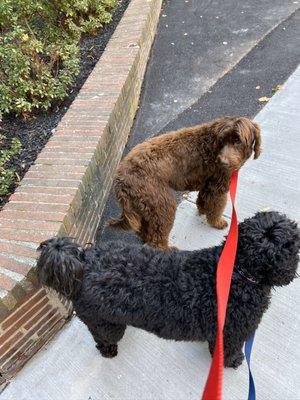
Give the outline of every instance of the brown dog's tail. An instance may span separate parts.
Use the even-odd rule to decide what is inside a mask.
[[[133,231],[138,232],[140,231],[141,225],[141,219],[139,215],[134,211],[132,209],[128,202],[120,201],[120,203],[123,209],[123,214],[118,218],[114,218],[110,219],[107,223],[107,227],[108,226],[115,229],[128,230],[132,229]]]
[[[124,214],[123,214],[118,218],[112,218],[107,222],[107,226],[113,228],[113,229],[130,230],[131,228],[130,224],[129,223]]]

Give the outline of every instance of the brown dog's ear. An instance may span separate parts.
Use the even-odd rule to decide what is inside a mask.
[[[217,137],[219,142],[221,141],[223,142],[225,138],[229,137],[234,131],[235,126],[233,117],[229,117],[225,116],[217,119],[212,122],[211,129]]]
[[[257,123],[253,122],[254,128],[254,144],[253,148],[254,152],[254,159],[256,159],[260,156],[261,152],[261,131],[259,126]]]

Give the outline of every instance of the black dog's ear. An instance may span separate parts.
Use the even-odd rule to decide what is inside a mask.
[[[277,212],[271,211],[269,212],[258,212],[254,217],[247,219],[239,225],[238,262],[256,279],[262,283],[271,286],[281,286],[289,284],[295,277],[299,260],[300,240],[300,232],[296,222]]]

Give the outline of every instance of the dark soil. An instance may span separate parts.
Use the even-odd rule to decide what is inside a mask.
[[[70,89],[67,99],[61,103],[56,104],[46,113],[37,113],[29,120],[25,120],[21,117],[9,116],[4,117],[0,129],[0,134],[6,136],[7,140],[2,145],[7,146],[13,136],[19,138],[22,144],[22,151],[21,155],[11,160],[10,166],[16,167],[16,181],[9,193],[4,197],[0,197],[0,210],[8,199],[9,195],[14,191],[18,183],[17,181],[23,177],[51,136],[53,130],[57,125],[65,113],[76,96],[95,65],[100,58],[107,44],[130,1],[131,0],[120,0],[119,4],[114,12],[112,21],[94,36],[88,35],[83,36],[80,43],[81,61],[81,66],[80,73],[77,77],[74,86]]]

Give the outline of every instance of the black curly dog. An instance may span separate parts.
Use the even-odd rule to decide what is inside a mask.
[[[41,252],[37,266],[37,271],[40,282],[72,300],[78,317],[85,323],[93,336],[102,355],[106,357],[113,357],[117,355],[117,344],[122,337],[127,324],[153,333],[162,338],[180,341],[208,341],[210,352],[214,349],[216,325],[215,270],[223,245],[196,251],[177,251],[165,252],[143,245],[130,245],[123,243],[112,243],[92,246],[84,250],[67,238],[53,238],[42,243],[39,248]],[[276,212],[261,212],[239,224],[239,242],[228,307],[224,334],[225,366],[237,368],[242,362],[243,358],[242,348],[244,343],[257,328],[263,315],[269,306],[271,287],[288,285],[296,276],[300,243],[300,233],[296,223]]]

